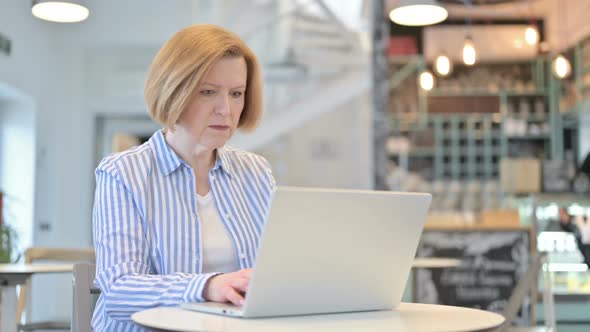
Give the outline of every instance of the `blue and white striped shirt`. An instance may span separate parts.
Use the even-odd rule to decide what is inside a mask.
[[[133,149],[106,157],[96,169],[96,189],[93,213],[94,243],[96,251],[96,285],[101,291],[92,320],[93,331],[143,331],[129,319],[134,312],[160,306],[174,306],[184,302],[203,301],[203,287],[215,271],[202,271],[202,251],[196,197],[196,181],[192,168],[170,148],[160,129],[147,142]],[[217,210],[234,243],[241,268],[253,267],[260,238],[275,187],[275,183],[269,164],[263,157],[229,147],[217,148],[217,161],[207,176]]]

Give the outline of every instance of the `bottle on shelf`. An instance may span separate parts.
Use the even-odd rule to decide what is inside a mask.
[[[536,119],[541,120],[541,121],[545,119],[545,100],[544,102],[543,98],[536,98],[534,106],[534,114]]]
[[[525,120],[529,118],[530,110],[530,105],[528,100],[526,99],[528,98],[520,98],[519,103],[518,111],[519,115],[520,118]]]

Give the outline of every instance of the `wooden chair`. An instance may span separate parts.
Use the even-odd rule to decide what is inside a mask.
[[[503,315],[506,320],[504,324],[494,332],[538,332],[542,331],[547,332],[556,332],[556,326],[554,301],[551,284],[551,278],[548,271],[544,266],[547,262],[547,255],[544,251],[535,254],[525,273],[518,282],[512,293],[504,310]],[[545,312],[545,326],[519,327],[512,327],[511,322],[517,314],[527,294],[530,293],[533,301],[536,301],[537,295],[537,281],[540,271],[543,271],[543,280],[544,284],[543,295],[543,300]]]
[[[31,247],[25,251],[25,264],[31,264],[37,261],[66,262],[77,262],[82,261],[91,262],[95,262],[95,254],[93,248],[57,248]],[[28,318],[23,324],[22,317],[26,306],[28,289],[30,289],[30,279],[26,285],[21,285],[18,300],[17,313],[18,331],[24,331],[47,330],[70,330],[70,322],[64,321],[52,321],[30,322]]]

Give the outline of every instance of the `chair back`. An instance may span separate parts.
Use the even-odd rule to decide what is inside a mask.
[[[85,263],[76,263],[73,268],[73,277],[72,281],[73,291],[72,314],[71,331],[80,332],[91,332],[91,319],[94,303],[93,294],[99,294],[100,290],[93,285],[96,272],[96,268],[95,264]]]
[[[94,248],[90,247],[86,248],[61,248],[39,247],[30,247],[25,252],[25,264],[32,264],[38,261],[65,262],[69,263],[82,261],[95,262],[95,255]],[[30,289],[30,279],[25,285],[21,285],[19,292],[17,308],[17,314],[16,318],[20,330],[56,329],[68,328],[70,322],[29,322],[29,318],[24,324],[21,324],[27,301],[28,293],[28,289]]]

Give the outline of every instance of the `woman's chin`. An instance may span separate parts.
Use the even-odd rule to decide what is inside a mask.
[[[212,150],[223,147],[227,142],[229,140],[223,139],[214,139],[206,142],[205,146]]]

